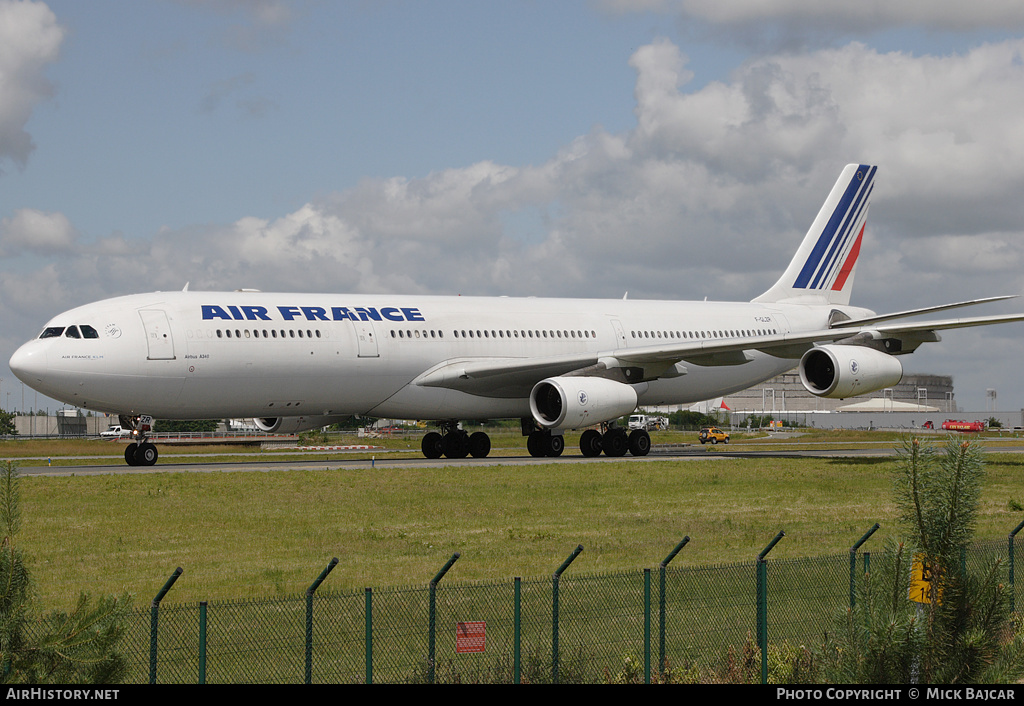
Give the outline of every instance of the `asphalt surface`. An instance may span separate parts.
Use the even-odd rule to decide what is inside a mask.
[[[549,464],[645,462],[669,460],[690,461],[710,461],[728,458],[801,458],[882,457],[894,455],[892,442],[836,444],[821,445],[818,449],[808,443],[792,442],[775,442],[767,449],[764,444],[740,444],[711,446],[689,445],[653,446],[650,456],[642,457],[583,457],[576,449],[568,449],[563,456],[537,458],[519,455],[502,455],[502,449],[494,449],[488,458],[438,459],[399,457],[396,453],[382,450],[365,459],[366,452],[322,451],[309,458],[310,452],[269,452],[253,456],[251,460],[225,462],[213,460],[218,455],[166,456],[151,467],[131,467],[115,457],[96,458],[96,463],[71,466],[49,466],[47,459],[18,459],[19,471],[22,476],[66,476],[77,475],[227,472],[264,472],[318,469],[435,468],[507,465],[514,466]],[[990,453],[1024,453],[1024,442],[987,447]]]

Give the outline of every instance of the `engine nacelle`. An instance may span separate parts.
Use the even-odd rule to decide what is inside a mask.
[[[269,418],[254,418],[253,422],[261,431],[269,433],[292,434],[342,422],[350,418],[346,416],[335,416],[314,415],[310,416],[304,416]]]
[[[802,356],[799,366],[801,380],[806,389],[816,396],[831,398],[845,398],[897,385],[903,376],[903,367],[896,357],[869,347],[850,345],[828,345],[811,349]]]
[[[636,409],[638,398],[636,390],[630,385],[599,377],[554,377],[543,380],[535,385],[530,396],[530,405],[533,418],[543,429],[573,429],[589,426],[630,414]]]

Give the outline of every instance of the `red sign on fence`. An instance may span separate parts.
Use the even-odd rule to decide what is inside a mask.
[[[456,637],[456,653],[481,653],[485,651],[485,643],[486,625],[484,621],[457,622]]]

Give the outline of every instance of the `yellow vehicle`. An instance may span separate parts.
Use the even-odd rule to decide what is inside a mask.
[[[729,434],[716,427],[707,427],[700,430],[698,437],[701,444],[709,443],[716,444],[720,442],[724,443],[728,443],[729,439]]]

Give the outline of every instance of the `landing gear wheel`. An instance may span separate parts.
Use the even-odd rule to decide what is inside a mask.
[[[491,442],[488,435],[483,432],[476,432],[469,436],[468,444],[469,454],[475,458],[483,458],[487,456],[491,448]]]
[[[152,466],[156,463],[158,456],[158,451],[155,445],[149,442],[145,442],[137,447],[135,454],[135,458],[137,465]]]
[[[136,453],[139,447],[134,443],[130,443],[125,447],[124,456],[125,460],[129,466],[136,466],[140,464],[136,459]]]
[[[527,438],[527,449],[532,457],[542,457],[546,455],[546,447],[545,432],[537,430],[530,433]]]
[[[584,431],[580,438],[580,449],[584,457],[596,457],[602,452],[601,435],[596,429],[589,429]]]
[[[631,432],[628,438],[628,444],[630,453],[634,456],[645,456],[649,454],[651,447],[651,440],[647,431],[638,429]]]
[[[610,457],[619,457],[624,456],[628,449],[628,438],[624,430],[617,428],[613,428],[606,432],[602,438],[602,446],[605,454]]]
[[[546,441],[546,455],[550,457],[558,457],[563,453],[565,445],[564,437],[562,435],[548,434]]]
[[[432,459],[436,459],[441,457],[443,453],[442,446],[442,437],[440,433],[436,432],[429,432],[423,436],[421,443],[421,451],[426,458]]]
[[[441,443],[444,455],[449,458],[465,458],[469,453],[469,436],[464,430],[456,430],[444,435]]]

